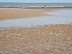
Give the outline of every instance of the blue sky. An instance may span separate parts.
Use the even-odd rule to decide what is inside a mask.
[[[0,2],[21,2],[24,3],[22,2],[27,3],[72,3],[72,0],[0,0]]]

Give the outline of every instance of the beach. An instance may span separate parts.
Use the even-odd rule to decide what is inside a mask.
[[[13,19],[26,17],[30,17],[43,16],[49,16],[46,14],[42,14],[42,12],[51,12],[51,10],[47,10],[35,9],[28,9],[30,8],[24,9],[18,9],[20,8],[16,9],[18,8],[13,9],[9,8],[11,9],[8,8],[4,9],[5,8],[1,8],[0,11],[0,20],[9,19]]]
[[[44,8],[40,7],[31,7],[21,8],[17,8],[13,7],[15,8],[11,7],[10,8],[8,7],[9,8],[3,7],[1,7],[0,10],[0,20],[9,19],[24,18],[25,17],[31,17],[44,16],[51,16],[51,14],[43,14],[43,12],[54,12],[54,10],[65,9],[72,9],[71,7],[66,7],[68,8],[64,7],[65,8],[60,7],[56,8],[58,7],[49,8],[49,7]]]
[[[45,26],[41,26],[29,27],[25,27],[15,28],[17,27],[11,28],[5,28],[4,30],[4,28],[1,30],[0,31],[1,35],[0,33],[0,53],[11,54],[17,53],[22,54],[27,54],[25,53],[32,54],[42,54],[40,53],[45,54],[52,54],[50,53],[60,54],[71,53],[72,49],[72,32],[71,34],[72,29],[72,25],[48,25],[50,26],[46,25]]]
[[[72,17],[71,12],[72,14],[72,8],[70,7],[64,7],[66,8],[62,7],[64,8],[60,7],[61,8],[53,7],[54,8],[48,7],[44,8],[40,7],[28,7],[24,8],[0,8],[0,54],[72,54]]]

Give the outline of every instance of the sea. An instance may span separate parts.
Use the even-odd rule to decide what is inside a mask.
[[[0,2],[0,7],[39,7],[43,6],[52,7],[72,7],[72,3],[14,3],[4,2]]]

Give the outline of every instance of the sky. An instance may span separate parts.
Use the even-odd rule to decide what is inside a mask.
[[[0,2],[15,2],[28,3],[72,3],[72,0],[0,0]]]

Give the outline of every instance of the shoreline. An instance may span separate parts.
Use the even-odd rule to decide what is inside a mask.
[[[50,7],[46,7],[42,8],[43,6],[40,7],[39,5],[39,7],[35,6],[31,7],[33,6],[29,7],[0,7],[1,8],[22,8],[27,9],[25,8],[29,9],[33,9],[31,8],[36,9],[41,9],[52,8],[72,8],[72,7],[56,7],[52,6]]]

